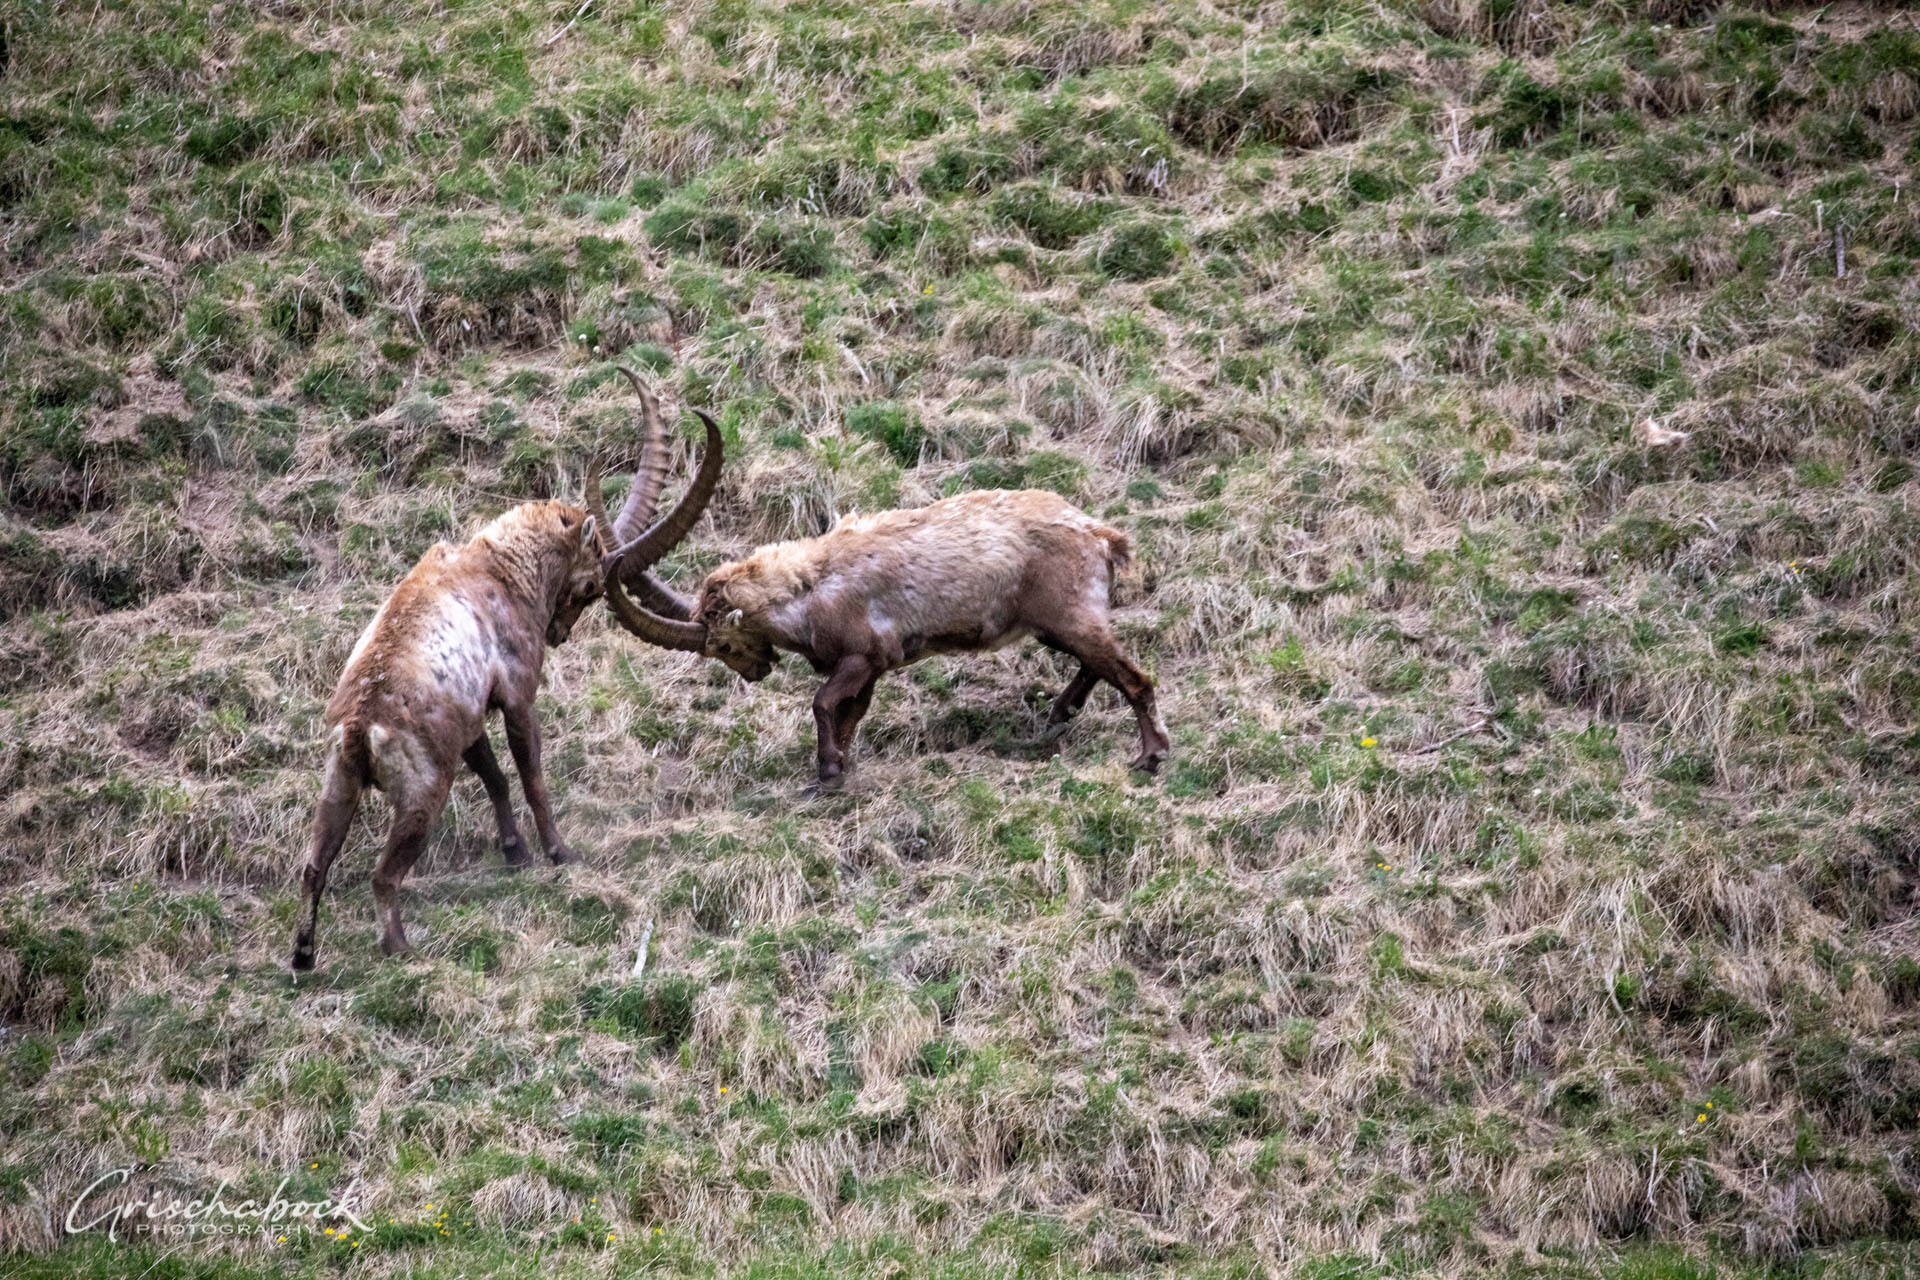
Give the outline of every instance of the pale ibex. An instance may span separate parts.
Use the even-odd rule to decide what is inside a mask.
[[[651,567],[690,532],[717,485],[724,453],[720,432],[710,416],[696,410],[707,427],[706,449],[693,483],[672,512],[637,537],[627,511],[616,524],[617,551],[607,560],[608,605],[622,625],[649,643],[720,659],[750,682],[766,678],[780,649],[799,654],[828,679],[814,698],[819,786],[829,790],[842,782],[849,749],[880,674],[934,653],[991,650],[1029,636],[1081,662],[1080,671],[1052,705],[1049,733],[1056,736],[1082,707],[1095,684],[1103,680],[1118,689],[1136,714],[1142,746],[1133,768],[1152,772],[1167,758],[1171,744],[1150,681],[1122,650],[1108,623],[1113,574],[1130,558],[1126,534],[1099,523],[1050,491],[968,492],[916,509],[846,517],[821,537],[771,545],[710,572],[694,601],[682,597],[650,574]],[[589,483],[589,508],[600,512],[598,489]],[[638,589],[644,604],[629,598],[628,587]]]
[[[499,837],[508,866],[523,867],[529,858],[513,814],[508,787],[486,735],[486,716],[498,708],[543,847],[556,865],[576,858],[554,825],[542,769],[540,734],[534,706],[547,646],[564,644],[581,612],[602,594],[608,542],[605,522],[576,506],[552,501],[523,504],[500,515],[463,546],[440,543],[428,551],[383,604],[353,650],[325,714],[332,728],[321,799],[303,878],[304,901],[291,964],[298,971],[314,967],[318,900],[368,784],[386,792],[393,809],[391,829],[372,878],[375,908],[384,921],[381,946],[388,955],[408,950],[396,895],[445,803],[461,761],[481,778],[494,810]],[[641,396],[645,443],[629,506],[642,521],[650,516],[665,470],[664,439],[657,406],[631,373],[622,369]],[[598,494],[597,476],[589,469],[589,488]]]

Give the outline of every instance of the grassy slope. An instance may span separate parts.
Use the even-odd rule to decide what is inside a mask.
[[[1897,4],[1725,8],[1706,0],[1296,0],[1292,4],[600,2],[552,44],[575,4],[31,2],[7,9],[0,143],[0,682],[0,1242],[47,1248],[70,1193],[105,1163],[157,1159],[180,1181],[364,1178],[395,1225],[352,1247],[302,1236],[240,1265],[438,1275],[514,1268],[537,1240],[563,1270],[1083,1267],[1346,1276],[1511,1266],[1652,1276],[1754,1270],[1892,1275],[1912,1260],[1920,1083],[1915,599],[1920,25]],[[713,518],[671,565],[680,580],[762,539],[817,531],[836,515],[988,484],[1046,484],[1132,531],[1150,578],[1123,631],[1160,680],[1179,758],[1155,786],[1129,782],[1130,718],[1102,693],[1052,762],[1030,747],[1065,666],[1032,650],[927,663],[882,685],[848,796],[807,805],[810,677],[790,668],[758,688],[593,622],[551,660],[542,711],[562,823],[591,864],[569,878],[501,876],[479,787],[464,781],[406,900],[430,938],[413,963],[375,960],[364,825],[338,870],[314,981],[284,974],[324,697],[372,607],[421,550],[528,496],[575,494],[587,451],[634,441],[613,351],[726,418],[736,457]],[[122,1275],[126,1258],[69,1248],[44,1265]],[[659,920],[645,989],[621,981],[647,920]],[[1660,453],[1630,435],[1649,414],[1693,437]]]

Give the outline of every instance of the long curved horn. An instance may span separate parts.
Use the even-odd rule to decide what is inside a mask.
[[[660,579],[650,570],[643,570],[634,581],[625,584],[633,587],[641,602],[650,610],[668,618],[683,621],[692,618],[695,602]]]
[[[601,464],[597,455],[590,461],[585,479],[585,498],[588,512],[595,522],[596,539],[603,557],[611,553],[614,547],[611,535],[612,527],[607,517],[601,485]]]
[[[724,445],[719,426],[705,410],[694,409],[706,427],[707,437],[699,469],[688,489],[673,510],[638,537],[620,547],[606,559],[606,572],[627,578],[649,568],[687,536],[703,512],[717,485],[724,460]]]
[[[706,629],[698,623],[665,618],[634,603],[626,594],[616,568],[606,574],[606,592],[610,608],[621,625],[645,641],[664,648],[703,653],[706,641]]]
[[[601,462],[596,456],[586,478],[589,513],[595,515],[602,557],[610,557],[615,548],[634,537],[652,519],[665,478],[667,463],[666,434],[658,403],[633,370],[623,365],[613,366],[631,383],[641,404],[642,451],[640,464],[632,481],[617,523],[608,519],[600,486]],[[678,621],[691,619],[694,603],[646,569],[624,571],[625,585],[632,587],[649,610]]]
[[[614,366],[632,385],[640,402],[640,423],[642,431],[642,448],[640,461],[617,521],[608,526],[614,547],[631,540],[653,520],[659,496],[665,482],[667,467],[666,432],[658,401],[631,369],[622,364]]]

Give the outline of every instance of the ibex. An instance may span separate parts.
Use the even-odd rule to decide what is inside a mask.
[[[462,546],[441,543],[428,551],[388,598],[357,642],[325,713],[332,727],[323,790],[303,878],[303,909],[291,962],[296,971],[313,968],[318,907],[328,874],[369,784],[387,793],[393,812],[391,827],[372,879],[376,913],[384,918],[381,948],[389,955],[409,950],[398,907],[397,893],[443,807],[461,761],[480,777],[491,802],[506,863],[524,867],[529,855],[514,818],[508,787],[486,735],[486,716],[497,707],[543,847],[556,865],[576,858],[554,825],[542,770],[540,733],[533,707],[548,646],[564,644],[582,611],[603,593],[607,525],[579,507],[552,501],[527,503],[503,513]],[[664,440],[657,407],[632,373],[622,369],[641,396],[646,442],[629,507],[649,518],[665,472]],[[589,488],[598,494],[598,483],[590,468]]]
[[[798,653],[827,679],[814,699],[819,787],[832,790],[842,783],[855,731],[881,674],[935,653],[991,650],[1029,636],[1080,660],[1080,670],[1052,705],[1048,736],[1058,736],[1102,679],[1117,689],[1136,713],[1142,746],[1132,768],[1152,772],[1168,757],[1171,742],[1156,706],[1154,686],[1119,646],[1108,621],[1111,581],[1130,556],[1126,534],[1099,523],[1050,491],[974,491],[913,509],[844,518],[822,537],[769,545],[709,573],[695,600],[687,600],[654,577],[650,568],[689,533],[714,491],[722,466],[723,442],[713,419],[697,410],[707,429],[705,452],[688,492],[668,515],[636,537],[644,518],[623,511],[613,530],[617,550],[607,561],[606,595],[618,622],[649,643],[720,659],[751,683],[767,677],[780,650]],[[595,478],[589,477],[589,509],[601,512]],[[636,588],[644,603],[629,598],[626,587]]]

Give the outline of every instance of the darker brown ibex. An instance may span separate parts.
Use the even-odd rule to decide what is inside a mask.
[[[709,416],[699,410],[708,438],[696,478],[674,510],[642,534],[627,510],[615,524],[616,553],[608,561],[607,601],[621,624],[649,643],[718,658],[750,682],[767,677],[780,649],[800,654],[827,679],[814,700],[819,785],[829,789],[841,783],[856,728],[882,673],[932,654],[993,649],[1029,636],[1080,660],[1080,670],[1052,706],[1049,734],[1061,733],[1099,680],[1116,687],[1136,713],[1142,748],[1132,767],[1151,772],[1169,755],[1170,743],[1150,681],[1119,646],[1108,621],[1113,574],[1130,558],[1126,534],[1099,523],[1050,491],[975,491],[916,509],[847,517],[821,537],[771,545],[710,572],[694,600],[687,600],[653,576],[650,568],[690,532],[716,487],[724,455],[720,431]],[[599,512],[597,488],[589,484],[589,506]]]
[[[542,771],[540,734],[534,706],[547,646],[565,643],[580,613],[603,592],[607,526],[579,507],[559,502],[533,502],[506,511],[463,545],[439,544],[427,552],[384,603],[354,648],[325,714],[332,727],[322,795],[303,878],[304,901],[292,961],[296,971],[314,967],[318,900],[368,784],[386,792],[393,809],[391,829],[372,878],[376,911],[383,919],[382,948],[388,955],[408,950],[396,895],[444,804],[461,761],[481,778],[491,801],[506,863],[524,866],[528,855],[513,815],[507,784],[489,743],[485,719],[498,708],[542,846],[556,865],[575,858],[555,827]],[[649,517],[665,472],[664,440],[657,406],[633,374],[622,369],[641,396],[645,436],[641,468],[628,504],[641,520]],[[589,470],[589,488],[598,494],[597,477]]]

